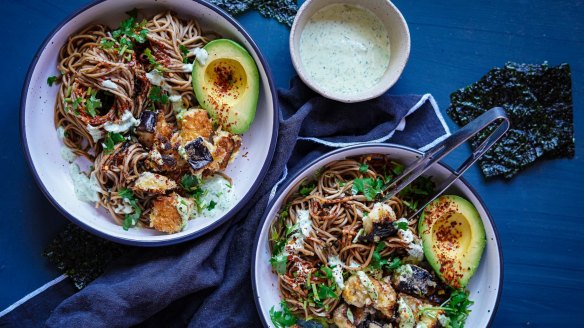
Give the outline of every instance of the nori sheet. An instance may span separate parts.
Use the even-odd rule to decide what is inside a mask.
[[[49,260],[53,264],[65,274],[71,278],[78,289],[82,289],[88,284],[102,274],[110,262],[118,257],[125,252],[130,251],[133,247],[121,245],[101,238],[93,235],[78,227],[73,224],[69,223],[63,231],[51,242],[43,253]]]
[[[215,0],[210,0],[210,2],[220,7],[232,15],[238,15],[250,10],[256,10],[265,17],[274,19],[281,23],[291,26],[292,24],[298,8],[297,1],[293,0]]]
[[[504,107],[511,122],[511,128],[503,138],[478,161],[485,178],[501,175],[509,179],[539,158],[553,159],[558,158],[573,158],[575,153],[574,144],[573,110],[571,76],[569,64],[562,64],[555,67],[549,66],[547,62],[540,65],[508,63],[502,68],[494,68],[478,81],[451,94],[451,103],[446,112],[458,126],[463,126],[494,106]],[[491,127],[471,141],[472,148],[476,149],[494,127]]]

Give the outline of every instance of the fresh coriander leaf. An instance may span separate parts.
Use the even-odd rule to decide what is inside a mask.
[[[105,138],[104,143],[102,143],[103,149],[105,154],[109,154],[113,152],[114,148],[115,145],[121,142],[125,141],[125,139],[123,135],[119,133],[112,132],[108,132]]]
[[[281,305],[281,311],[275,311],[275,309],[273,306],[269,311],[272,322],[276,328],[284,328],[289,327],[297,323],[298,319],[291,313],[286,302],[282,300]]]
[[[295,231],[298,230],[299,226],[297,222],[296,224],[289,226],[286,227],[286,237],[287,237]]]
[[[367,173],[367,172],[369,168],[370,167],[366,164],[362,163],[363,164],[360,164],[359,168],[359,172],[362,173]]]
[[[317,290],[318,298],[323,301],[329,298],[336,299],[338,298],[338,296],[335,292],[336,288],[329,286],[325,284],[319,284]]]
[[[396,176],[402,174],[405,168],[404,165],[394,162],[391,163],[394,164],[392,171]]]
[[[418,209],[418,202],[417,200],[412,202],[407,202],[409,201],[402,200],[403,203],[409,208],[415,211]]]
[[[163,104],[163,105],[168,104],[169,100],[169,98],[167,94],[158,86],[152,86],[148,98],[154,102],[155,102]]]
[[[299,188],[299,191],[300,195],[305,196],[305,197],[309,195],[316,186],[314,183],[306,184],[303,183]]]
[[[181,185],[184,190],[188,192],[194,192],[198,187],[199,189],[199,179],[195,176],[190,174],[186,174],[182,176],[181,181]]]
[[[150,48],[147,48],[143,51],[144,57],[145,55],[149,62],[153,67],[153,69],[155,69],[159,71],[163,71],[164,69],[164,67],[159,63],[157,61],[152,52]]]
[[[285,274],[286,272],[287,260],[288,256],[285,254],[281,253],[273,256],[270,260],[270,262],[274,270],[279,274]]]
[[[321,270],[325,275],[324,277],[328,279],[331,279],[332,277],[332,269],[329,268],[325,266],[324,265],[321,269]]]
[[[124,199],[125,199],[129,200],[133,198],[134,195],[132,190],[128,188],[123,188],[118,191],[118,195]]]
[[[214,209],[217,204],[215,201],[211,200],[207,207],[207,210],[210,211]]]
[[[47,78],[47,83],[50,87],[57,81],[57,77],[55,76],[51,76]]]
[[[376,245],[376,246],[373,253],[371,261],[368,267],[373,270],[378,270],[383,268],[383,266],[387,264],[387,260],[382,258],[380,254],[380,253],[385,247],[385,243],[381,242]]]
[[[390,271],[394,270],[398,268],[402,265],[402,263],[400,259],[396,257],[391,260],[392,261],[386,264],[385,268]]]
[[[380,193],[383,186],[383,182],[379,177],[375,180],[371,178],[364,178],[362,179],[358,178],[353,180],[353,184],[352,191],[353,195],[361,193],[365,196],[368,201],[371,201]]]
[[[100,47],[103,49],[113,49],[116,44],[116,43],[114,40],[102,38],[100,42]]]
[[[187,57],[189,53],[189,49],[185,46],[181,44],[180,46],[179,44],[179,49],[183,58],[183,63],[187,63],[188,62],[188,58]]]
[[[394,222],[394,226],[400,230],[408,230],[408,223],[403,221],[398,221],[400,222],[395,221],[397,222]]]
[[[126,215],[122,225],[123,229],[126,230],[136,225],[142,213],[142,210],[139,206],[137,201],[134,196],[134,193],[129,188],[123,188],[118,191],[118,195],[124,199],[124,201],[128,202],[134,210],[133,213],[127,214]]]
[[[85,105],[86,107],[86,111],[91,117],[95,117],[97,114],[96,110],[102,107],[102,105],[101,100],[96,97],[97,93],[97,89],[92,91],[90,87],[87,92],[90,96],[86,101]]]

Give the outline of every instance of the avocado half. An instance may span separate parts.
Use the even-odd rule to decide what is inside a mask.
[[[222,126],[224,130],[237,134],[241,134],[247,131],[254,120],[259,96],[260,84],[259,73],[255,62],[249,52],[236,42],[226,39],[217,39],[206,44],[203,49],[207,52],[208,56],[204,65],[197,60],[193,68],[192,77],[193,90],[200,105],[207,110],[215,122]]]
[[[447,284],[456,289],[460,289],[466,286],[478,267],[486,244],[485,230],[480,216],[473,204],[461,197],[453,195],[444,195],[429,204],[424,210],[418,224],[418,232],[422,239],[424,255],[439,277]]]

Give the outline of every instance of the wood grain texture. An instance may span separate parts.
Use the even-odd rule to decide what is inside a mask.
[[[390,93],[398,94],[431,92],[443,110],[448,106],[450,92],[477,80],[491,68],[509,61],[540,63],[547,60],[551,64],[570,63],[572,70],[576,138],[584,134],[584,1],[469,0],[395,0],[409,24],[412,41],[411,57],[402,77]],[[464,175],[483,197],[495,220],[502,240],[504,259],[504,286],[502,300],[494,323],[495,327],[545,327],[582,326],[577,316],[584,303],[579,296],[584,295],[584,173],[583,147],[577,138],[576,157],[572,160],[540,161],[510,181],[485,181],[476,167]],[[6,31],[0,50],[3,55],[0,106],[0,132],[0,170],[5,173],[2,182],[0,246],[0,310],[59,274],[40,255],[48,240],[61,228],[65,221],[48,202],[34,183],[19,144],[18,112],[20,91],[26,71],[36,50],[50,30],[71,12],[86,2],[81,0],[59,1],[30,0],[25,2],[3,1],[4,17],[1,24]],[[252,12],[238,18],[254,38],[268,60],[278,87],[287,87],[293,72],[288,51],[288,28]],[[455,165],[469,153],[464,148],[448,158],[447,163]]]

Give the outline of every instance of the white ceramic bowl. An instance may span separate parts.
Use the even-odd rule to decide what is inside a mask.
[[[397,82],[404,69],[410,54],[410,35],[407,23],[401,13],[394,4],[387,0],[307,0],[298,11],[291,29],[289,43],[291,58],[295,69],[301,79],[312,89],[327,98],[347,103],[365,101],[379,96],[385,92]],[[344,4],[357,5],[366,8],[375,14],[386,28],[388,32],[390,41],[390,61],[387,69],[379,81],[372,89],[353,94],[338,94],[329,92],[321,87],[311,79],[302,62],[300,54],[300,39],[305,26],[310,18],[319,10],[331,4]]]
[[[278,279],[269,262],[270,257],[269,242],[269,227],[286,197],[303,179],[314,174],[316,170],[331,162],[354,156],[369,154],[386,154],[391,155],[393,159],[405,164],[411,163],[422,154],[418,151],[404,146],[384,144],[364,144],[330,152],[310,163],[302,169],[281,188],[268,207],[257,234],[252,263],[252,282],[256,304],[261,319],[265,326],[273,327],[269,314],[270,307],[274,306],[278,309],[281,300],[278,285]],[[459,195],[470,201],[477,209],[481,217],[486,231],[487,243],[480,265],[469,283],[470,298],[474,303],[471,308],[472,311],[466,321],[465,327],[487,327],[494,317],[501,293],[503,278],[503,270],[501,249],[495,225],[484,203],[477,194],[464,179],[459,179],[445,193]],[[438,164],[433,166],[427,174],[432,177],[437,184],[451,174],[452,170],[444,165]]]
[[[235,214],[253,194],[267,170],[273,154],[276,142],[278,122],[276,90],[267,63],[251,38],[233,18],[213,5],[197,0],[106,0],[92,3],[73,14],[56,28],[47,38],[35,56],[28,72],[21,99],[21,134],[26,156],[37,182],[47,197],[65,216],[85,229],[103,237],[122,243],[149,246],[172,244],[194,238],[211,230]],[[256,117],[249,131],[244,134],[240,155],[228,168],[226,172],[234,180],[234,191],[238,201],[232,207],[214,218],[198,218],[190,221],[187,229],[177,234],[164,234],[147,228],[135,228],[125,231],[116,223],[104,209],[97,209],[91,204],[80,201],[75,197],[73,184],[68,172],[68,163],[60,157],[61,144],[53,124],[53,110],[57,87],[49,87],[46,81],[48,76],[59,75],[56,67],[59,50],[69,36],[89,24],[102,23],[115,27],[127,17],[124,13],[136,7],[146,15],[168,9],[172,10],[181,17],[197,19],[204,30],[212,30],[243,45],[252,55],[260,72],[261,87]]]

